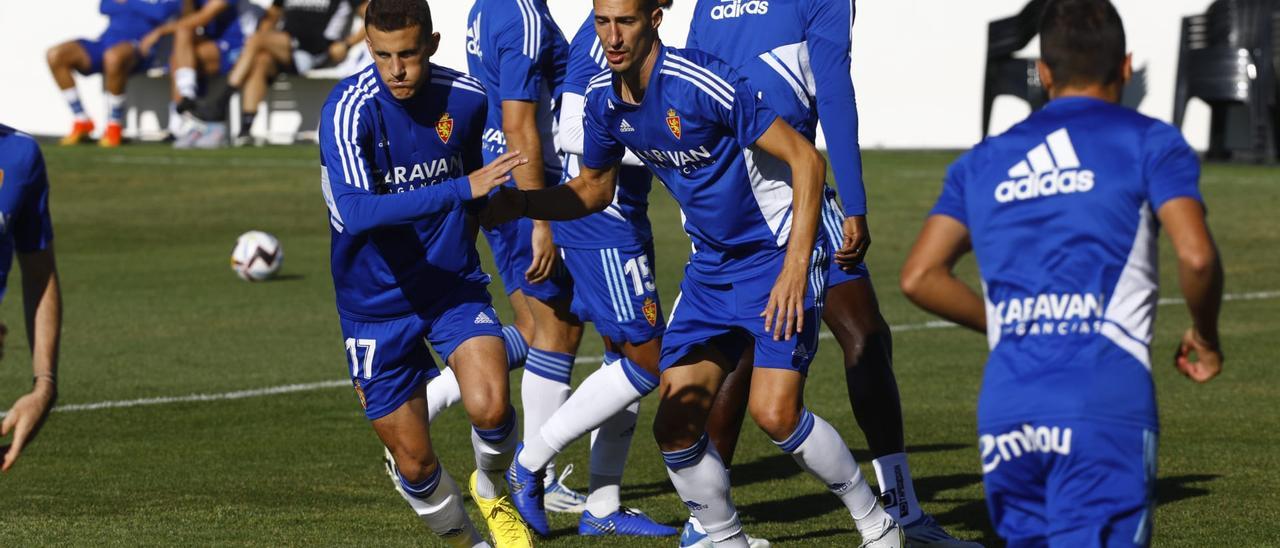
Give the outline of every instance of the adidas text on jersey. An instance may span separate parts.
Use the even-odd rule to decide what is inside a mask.
[[[996,201],[1003,203],[1026,200],[1060,194],[1081,193],[1090,191],[1094,185],[1094,171],[1080,168],[1080,163],[1066,129],[1062,128],[1048,135],[1045,143],[1041,143],[1027,153],[1027,158],[1009,169],[1008,174],[1012,179],[998,184],[994,193]]]

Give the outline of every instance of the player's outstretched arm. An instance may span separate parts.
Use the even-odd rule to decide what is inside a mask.
[[[1156,214],[1169,235],[1178,258],[1180,286],[1192,318],[1192,325],[1184,334],[1174,357],[1174,366],[1187,377],[1202,384],[1219,375],[1223,360],[1218,331],[1218,318],[1222,299],[1224,276],[1219,256],[1206,222],[1203,206],[1199,201],[1191,198],[1175,198],[1162,205]]]
[[[17,254],[23,276],[23,292],[27,333],[32,354],[33,390],[17,400],[0,423],[0,436],[6,436],[12,433],[13,437],[4,455],[0,470],[6,472],[12,468],[26,444],[31,441],[56,401],[56,374],[60,339],[62,304],[52,244],[42,250]]]
[[[447,180],[438,184],[403,193],[375,194],[363,188],[363,183],[350,183],[339,180],[342,176],[340,168],[327,167],[322,173],[326,201],[337,220],[349,234],[360,234],[376,228],[409,223],[430,215],[457,207],[466,201],[483,197],[510,179],[510,170],[528,161],[519,151],[512,150],[465,177]]]
[[[580,175],[566,183],[541,190],[527,191],[503,187],[489,200],[488,205],[479,215],[482,226],[491,227],[522,217],[550,221],[571,220],[583,217],[602,210],[611,203],[615,193],[618,165],[613,165],[599,170],[582,164]]]
[[[980,332],[986,332],[985,306],[981,298],[967,285],[954,276],[953,269],[957,261],[970,250],[971,244],[968,229],[956,219],[946,215],[934,214],[927,219],[901,271],[900,286],[904,294],[919,307],[945,319]]]
[[[776,118],[755,144],[765,152],[785,161],[792,171],[792,222],[783,268],[771,292],[769,302],[761,315],[765,320],[765,331],[772,333],[775,340],[788,339],[804,329],[803,320],[811,257],[816,240],[826,166],[825,160],[811,143],[780,118]]]

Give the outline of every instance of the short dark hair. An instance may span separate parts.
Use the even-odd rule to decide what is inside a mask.
[[[433,33],[433,24],[430,10],[427,0],[370,0],[365,12],[364,21],[366,27],[372,27],[382,31],[394,31],[416,26],[421,28],[421,35],[424,39]]]
[[[1044,9],[1040,22],[1041,58],[1048,66],[1056,86],[1078,86],[1094,84],[1109,85],[1119,81],[1126,54],[1126,40],[1122,21],[1115,7],[1107,0],[1050,0]]]

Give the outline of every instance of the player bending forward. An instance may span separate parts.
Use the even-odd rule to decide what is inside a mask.
[[[836,494],[847,506],[868,546],[902,546],[901,529],[880,507],[836,429],[802,407],[804,376],[816,350],[827,259],[817,228],[826,163],[809,142],[759,102],[731,68],[704,53],[663,47],[657,36],[663,16],[657,0],[595,0],[595,24],[610,70],[601,73],[587,86],[581,175],[564,185],[537,191],[504,190],[492,201],[485,223],[503,222],[522,213],[533,218],[567,221],[605,209],[614,197],[618,168],[627,148],[635,151],[671,192],[686,216],[685,227],[695,246],[661,347],[660,405],[653,430],[674,486],[717,545],[747,547],[747,540],[730,497],[727,473],[705,433],[707,414],[721,382],[748,346],[754,346],[756,374],[748,407],[755,420],[780,447]],[[766,155],[778,166],[755,163]]]
[[[1047,4],[1040,27],[1042,58],[1037,67],[1052,101],[1002,135],[985,141],[951,165],[940,196],[902,271],[902,289],[917,305],[960,324],[987,333],[991,348],[978,405],[979,446],[988,506],[994,530],[1012,546],[1145,546],[1151,543],[1158,428],[1150,349],[1157,302],[1157,230],[1163,224],[1178,255],[1180,283],[1193,319],[1173,360],[1180,371],[1199,383],[1216,377],[1222,364],[1217,325],[1223,277],[1198,188],[1199,168],[1197,157],[1175,128],[1115,104],[1132,72],[1120,16],[1107,0],[1059,0]],[[976,253],[984,286],[982,298],[951,274],[953,265],[970,248]]]
[[[504,493],[502,475],[511,461],[517,440],[515,416],[510,404],[504,341],[474,245],[475,224],[465,209],[469,201],[482,197],[509,178],[506,172],[526,161],[516,152],[505,153],[486,166],[464,176],[464,170],[479,167],[479,144],[487,105],[483,90],[473,78],[429,62],[439,43],[427,3],[420,0],[372,0],[366,12],[367,43],[375,64],[338,83],[324,106],[320,128],[322,191],[330,213],[332,271],[339,315],[352,381],[369,421],[394,460],[399,492],[432,531],[454,546],[485,546],[466,514],[458,488],[439,464],[430,441],[424,386],[437,371],[424,340],[455,370],[470,419],[477,471],[470,477],[470,490],[498,547],[530,547],[531,535]]]

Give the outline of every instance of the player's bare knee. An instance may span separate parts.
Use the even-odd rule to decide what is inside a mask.
[[[407,481],[411,483],[415,483],[420,482],[428,478],[436,469],[439,466],[438,461],[432,454],[427,453],[422,455],[413,455],[401,454],[395,456],[396,466],[401,476]]]
[[[507,421],[509,414],[509,409],[504,400],[495,394],[486,393],[472,398],[472,404],[467,406],[472,425],[480,429],[494,429],[500,427]]]
[[[753,419],[766,434],[773,440],[783,440],[789,437],[795,430],[800,418],[801,410],[793,405],[773,401],[759,402],[753,399],[749,404],[749,411]]]

